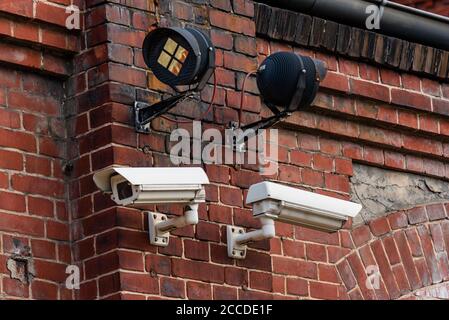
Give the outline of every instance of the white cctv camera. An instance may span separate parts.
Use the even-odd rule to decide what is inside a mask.
[[[194,167],[174,168],[141,168],[119,167],[108,167],[94,174],[93,179],[98,188],[106,193],[111,193],[111,199],[119,205],[141,208],[151,204],[186,204],[186,208],[184,216],[173,219],[168,219],[166,215],[152,212],[148,212],[150,240],[152,244],[160,246],[168,246],[170,231],[179,228],[198,223],[198,204],[205,201],[205,193],[204,186],[209,183],[208,178],[203,169]]]
[[[282,222],[327,232],[334,232],[342,228],[344,224],[349,218],[353,218],[361,211],[362,207],[360,204],[302,190],[271,182],[262,182],[251,186],[248,192],[246,203],[253,205],[253,216],[261,219],[262,229],[246,233],[243,228],[228,226],[228,255],[231,257],[241,259],[245,257],[246,253],[246,245],[251,242],[274,237],[275,232],[274,227],[274,221]]]

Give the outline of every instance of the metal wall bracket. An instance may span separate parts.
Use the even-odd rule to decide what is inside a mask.
[[[245,259],[246,255],[247,247],[247,245],[240,245],[236,243],[236,239],[240,234],[240,236],[245,233],[245,229],[240,227],[231,226],[227,226],[227,238],[228,246],[227,251],[228,249],[228,256],[235,259]]]
[[[165,214],[150,212],[148,212],[148,217],[149,237],[151,245],[167,247],[169,243],[170,233],[171,232],[167,231],[166,232],[162,232],[155,226],[158,224],[162,222],[164,222],[168,220],[167,216]]]

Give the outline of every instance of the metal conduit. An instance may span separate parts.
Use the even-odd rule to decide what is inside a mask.
[[[340,23],[361,28],[366,30],[366,21],[369,15],[365,10],[370,5],[379,5],[383,3],[384,9],[380,22],[380,30],[372,30],[386,35],[437,48],[449,51],[449,18],[385,0],[256,0],[256,2],[266,3],[273,6],[287,9],[334,21]]]

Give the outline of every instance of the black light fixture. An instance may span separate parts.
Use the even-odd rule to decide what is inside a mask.
[[[273,116],[242,127],[243,130],[252,129],[255,131],[269,127],[275,124],[293,112],[309,106],[313,101],[319,88],[321,82],[325,77],[327,73],[327,65],[322,61],[299,55],[292,52],[279,52],[271,55],[264,60],[256,73],[258,89],[264,102],[273,113]]]
[[[143,44],[143,53],[144,61],[159,81],[171,87],[177,94],[172,97],[152,105],[142,102],[136,102],[134,107],[136,132],[148,133],[148,126],[151,120],[159,116],[168,111],[181,101],[186,98],[192,93],[203,89],[214,72],[215,68],[215,49],[210,39],[199,30],[191,28],[175,28],[159,28],[154,30],[147,35]],[[181,91],[180,86],[187,86],[187,89]]]

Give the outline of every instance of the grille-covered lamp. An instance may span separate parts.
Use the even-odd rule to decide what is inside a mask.
[[[269,56],[263,61],[258,70],[256,75],[257,79],[257,85],[262,99],[269,108],[273,112],[274,116],[243,127],[241,129],[254,129],[255,131],[272,126],[295,111],[299,110],[308,106],[313,102],[319,88],[321,82],[325,77],[327,73],[327,65],[322,61],[299,55],[292,52],[278,52]]]
[[[142,102],[135,102],[135,119],[136,131],[145,133],[148,132],[148,125],[151,120],[168,111],[191,93],[197,91],[201,91],[207,83],[215,69],[215,49],[210,39],[203,33],[197,29],[189,28],[159,28],[154,30],[147,35],[143,44],[143,57],[146,64],[158,80],[172,88],[177,94],[172,97],[152,105]],[[188,86],[187,90],[181,91],[178,86]]]

